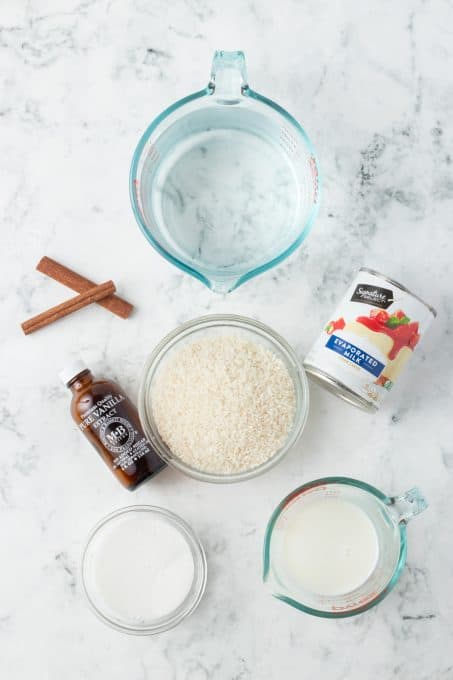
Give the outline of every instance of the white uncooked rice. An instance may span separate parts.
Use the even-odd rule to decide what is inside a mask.
[[[223,474],[236,473],[254,468],[271,458],[284,445],[294,420],[296,399],[294,383],[283,361],[270,350],[239,335],[211,336],[207,335],[173,351],[156,376],[151,397],[153,414],[160,436],[175,456],[188,465],[201,471]]]

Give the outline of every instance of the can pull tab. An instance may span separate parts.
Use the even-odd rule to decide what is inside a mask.
[[[428,503],[418,487],[414,487],[401,496],[391,498],[394,507],[398,514],[398,521],[406,523],[415,516],[427,509]]]

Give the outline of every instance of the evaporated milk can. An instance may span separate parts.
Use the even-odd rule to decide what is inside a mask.
[[[372,269],[361,268],[343,299],[305,359],[304,366],[310,378],[350,403],[369,411],[377,410],[405,367],[436,315],[436,310],[402,285]]]

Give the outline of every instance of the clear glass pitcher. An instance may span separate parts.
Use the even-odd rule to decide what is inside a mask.
[[[134,153],[130,176],[130,193],[133,210],[139,225],[145,236],[161,255],[217,292],[229,292],[245,281],[279,263],[298,247],[307,236],[317,211],[319,199],[319,170],[312,145],[299,123],[279,105],[250,89],[247,83],[244,53],[217,51],[214,56],[210,81],[207,87],[178,101],[160,114],[145,131]]]
[[[348,617],[361,613],[381,601],[398,581],[406,560],[406,525],[411,518],[425,509],[428,505],[419,490],[415,488],[398,497],[390,497],[370,485],[354,479],[339,477],[329,477],[310,482],[300,487],[287,496],[274,511],[267,527],[264,548],[264,582],[275,597],[304,612],[326,618]]]

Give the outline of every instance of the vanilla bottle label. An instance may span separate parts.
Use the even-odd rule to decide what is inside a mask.
[[[71,413],[80,430],[98,452],[115,477],[128,489],[132,490],[165,467],[165,463],[158,455],[144,434],[136,408],[116,383],[105,379],[96,380],[88,369],[79,360],[64,369],[60,375],[63,382],[72,392]]]
[[[105,448],[114,455],[112,459],[112,464],[115,469],[119,468],[126,470],[141,458],[153,452],[142,430],[129,420],[121,407],[127,398],[124,394],[107,394],[88,410],[79,425],[82,432],[88,428],[97,435]]]

